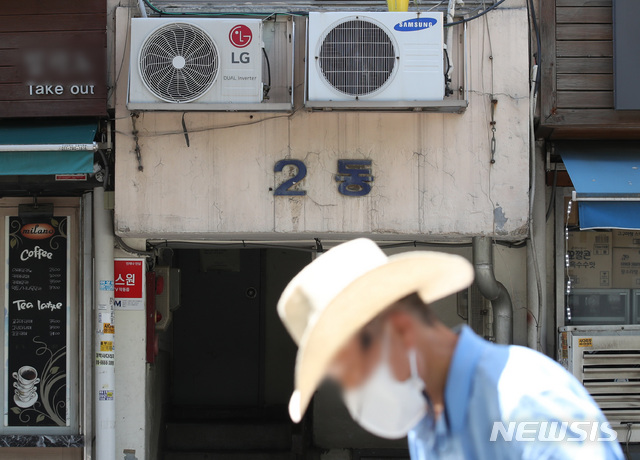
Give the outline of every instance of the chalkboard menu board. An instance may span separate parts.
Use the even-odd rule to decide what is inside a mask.
[[[7,321],[5,339],[6,366],[5,371],[5,426],[66,426],[68,422],[68,365],[67,342],[69,295],[69,242],[68,217],[64,216],[27,222],[18,217],[7,217],[6,247],[8,264],[6,272],[6,282],[5,317]]]

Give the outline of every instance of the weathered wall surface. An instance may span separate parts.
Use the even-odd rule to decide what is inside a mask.
[[[408,113],[310,113],[301,108],[292,115],[251,113],[185,113],[190,144],[187,148],[180,113],[142,112],[136,121],[144,171],[138,171],[130,113],[126,109],[128,57],[121,54],[128,42],[127,9],[121,8],[117,11],[115,64],[123,63],[116,89],[116,232],[122,236],[151,238],[286,239],[378,233],[378,238],[445,238],[484,234],[507,239],[520,239],[527,235],[529,170],[528,137],[528,89],[527,18],[525,8],[497,10],[469,24],[469,107],[464,114]],[[360,198],[340,195],[335,178],[338,159],[372,159],[373,186],[369,195]],[[307,191],[306,196],[278,197],[272,191],[292,173],[291,167],[274,174],[274,163],[285,158],[304,160],[309,173],[295,188]],[[490,94],[495,94],[496,145],[495,164],[490,164]]]

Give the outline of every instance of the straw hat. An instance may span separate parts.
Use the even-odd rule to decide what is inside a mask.
[[[325,376],[328,365],[340,348],[367,323],[392,304],[411,293],[417,292],[425,303],[431,303],[468,287],[473,282],[473,268],[467,260],[460,256],[428,251],[415,251],[387,257],[381,249],[371,240],[362,238],[343,243],[319,257],[301,271],[287,286],[278,303],[278,313],[285,326],[299,347],[296,358],[294,391],[289,404],[290,416],[295,423],[300,421],[317,387]]]

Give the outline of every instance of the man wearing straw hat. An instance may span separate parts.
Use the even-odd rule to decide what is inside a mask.
[[[344,402],[355,421],[372,433],[385,438],[401,438],[408,435],[411,458],[415,459],[624,459],[616,434],[590,396],[577,380],[556,363],[543,355],[524,347],[495,345],[480,338],[466,326],[453,331],[437,320],[428,305],[467,287],[473,282],[473,268],[467,260],[458,256],[434,252],[418,251],[387,257],[372,240],[358,239],[336,246],[304,268],[287,286],[278,304],[279,315],[298,346],[295,373],[295,388],[288,410],[294,422],[300,421],[318,385],[327,377],[341,385]]]

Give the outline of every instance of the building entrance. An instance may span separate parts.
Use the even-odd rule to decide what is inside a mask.
[[[287,414],[287,404],[293,388],[293,376],[296,348],[277,316],[276,305],[281,292],[293,276],[312,259],[310,253],[291,249],[238,249],[190,248],[174,250],[172,265],[181,269],[181,291],[180,308],[173,312],[173,324],[161,339],[161,348],[168,352],[166,429],[164,439],[164,459],[190,458],[209,458],[214,454],[232,458],[296,458],[295,445],[300,445],[302,427],[292,425]]]

